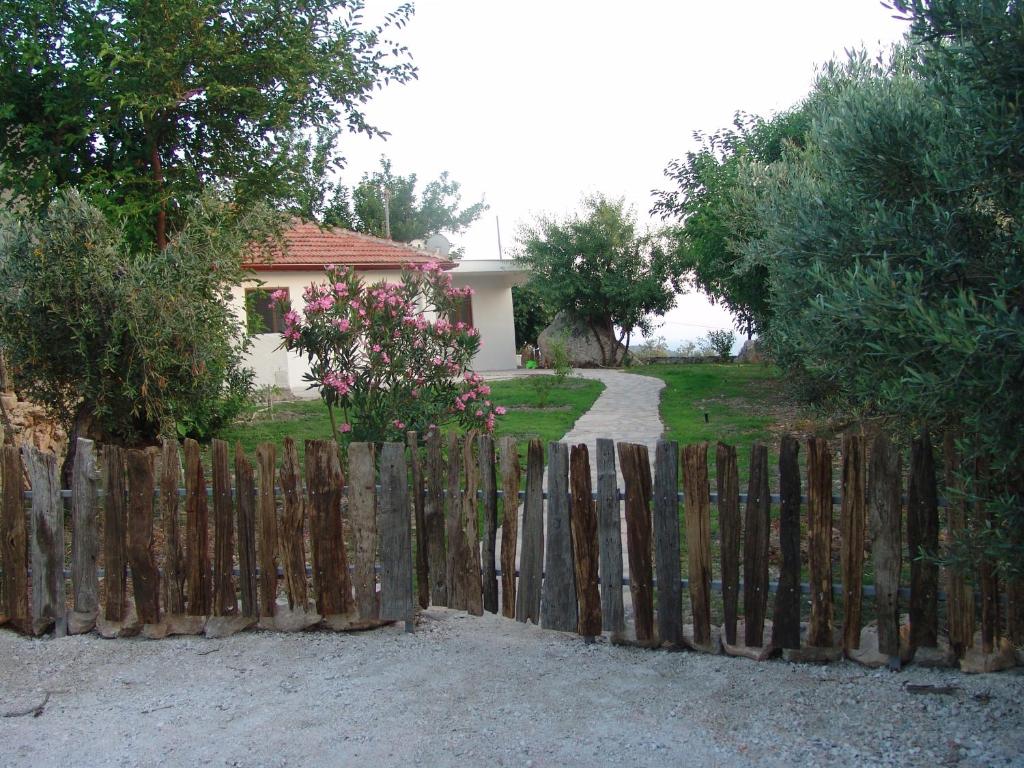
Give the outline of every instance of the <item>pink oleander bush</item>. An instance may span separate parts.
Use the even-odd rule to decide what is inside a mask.
[[[328,409],[335,434],[342,446],[354,441],[401,441],[409,429],[422,433],[455,421],[462,427],[493,431],[495,416],[505,412],[489,400],[490,388],[469,366],[480,344],[476,328],[449,320],[458,300],[471,294],[471,289],[453,289],[450,276],[434,263],[404,270],[399,283],[365,284],[350,268],[327,266],[327,283],[311,284],[304,292],[305,308],[302,314],[289,307],[284,291],[271,294],[271,298],[284,312],[283,346],[308,358],[310,371],[305,377],[311,388],[318,389]]]

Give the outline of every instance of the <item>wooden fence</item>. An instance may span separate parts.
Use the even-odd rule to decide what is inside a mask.
[[[291,631],[321,624],[341,631],[403,620],[411,630],[415,607],[446,606],[479,615],[485,611],[559,630],[646,646],[683,647],[764,658],[782,649],[792,658],[871,657],[861,648],[863,599],[872,599],[878,638],[874,656],[894,666],[915,650],[935,661],[940,644],[961,657],[975,645],[975,622],[980,617],[980,654],[1005,652],[998,581],[991,563],[981,563],[977,601],[973,583],[954,573],[945,574],[945,638],[940,630],[940,569],[918,553],[938,551],[940,538],[959,535],[974,512],[961,503],[947,503],[942,531],[935,461],[927,435],[913,442],[908,473],[899,452],[882,436],[868,449],[862,436],[846,436],[841,447],[841,494],[834,499],[831,446],[822,438],[807,441],[806,488],[802,488],[798,442],[787,435],[780,443],[777,497],[770,494],[768,450],[752,445],[746,494],[740,494],[736,448],[719,443],[714,452],[716,491],[710,489],[708,446],[658,442],[653,475],[646,446],[602,440],[596,445],[594,488],[587,446],[548,445],[546,494],[543,489],[545,458],[540,440],[528,444],[524,490],[515,440],[482,436],[432,433],[423,443],[411,432],[406,443],[352,444],[345,468],[333,441],[307,441],[304,480],[294,442],[286,438],[279,462],[275,445],[260,445],[254,463],[237,448],[231,468],[227,443],[212,441],[209,490],[198,443],[185,441],[182,460],[175,440],[147,452],[106,446],[99,457],[90,440],[78,442],[71,490],[60,491],[55,456],[3,446],[0,517],[0,622],[31,634],[99,631],[106,636],[200,632],[218,636],[253,626]],[[1012,592],[1006,624],[1012,641],[1021,643],[1021,605]],[[773,504],[778,504],[778,578],[769,580]],[[957,468],[952,442],[947,440],[945,470],[950,483]],[[721,627],[712,626],[713,589],[721,591]],[[809,621],[802,623],[802,593],[810,593]],[[717,541],[711,535],[711,504],[717,504]],[[909,556],[909,589],[899,581]],[[833,560],[837,548],[840,581],[834,585]],[[802,549],[802,508],[806,511],[806,543]],[[874,576],[871,587],[863,586],[866,565]],[[625,487],[617,488],[616,452]],[[689,595],[688,623],[684,624],[684,589]],[[909,610],[909,627],[901,622],[901,606]],[[720,579],[712,579],[716,552]]]

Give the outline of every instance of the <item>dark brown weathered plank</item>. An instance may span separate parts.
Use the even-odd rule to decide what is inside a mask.
[[[548,450],[548,497],[546,523],[545,552],[541,613],[541,627],[562,631],[576,631],[578,624],[578,611],[572,551],[568,480],[568,448],[564,443],[550,442]]]
[[[154,540],[154,496],[155,482],[149,457],[145,451],[132,449],[127,452],[128,482],[128,558],[130,566],[135,604],[139,620],[144,624],[156,624],[160,623],[159,587],[160,579],[153,550]]]
[[[290,609],[306,611],[308,605],[308,591],[306,578],[304,530],[305,524],[305,505],[297,451],[294,442],[291,438],[284,438],[284,451],[280,473],[280,484],[283,500],[283,509],[278,530],[283,573]]]
[[[873,536],[872,551],[875,575],[876,605],[879,651],[889,656],[891,665],[899,666],[899,609],[898,592],[902,555],[900,481],[901,465],[900,454],[884,434],[879,434],[872,443],[868,476],[868,504]]]
[[[834,640],[831,553],[832,527],[832,465],[831,452],[828,442],[821,438],[813,438],[808,441],[807,475],[808,497],[808,544],[809,580],[811,591],[811,610],[807,642],[811,647],[833,647]]]
[[[415,543],[415,557],[417,601],[422,610],[430,606],[430,594],[428,550],[425,521],[425,493],[423,473],[418,436],[414,430],[406,433],[410,459],[411,481],[411,495],[414,515]]]
[[[859,648],[861,628],[864,552],[866,529],[866,488],[865,484],[866,446],[863,435],[847,434],[843,437],[842,458],[842,496],[840,517],[841,539],[841,573],[844,609],[843,650],[847,653]]]
[[[688,558],[688,573],[694,643],[699,646],[708,646],[711,642],[711,557],[710,534],[710,492],[708,474],[707,442],[684,447],[682,460],[685,500],[686,539]]]
[[[683,632],[682,622],[681,551],[678,492],[679,482],[679,449],[677,443],[659,440],[656,446],[653,515],[653,528],[657,607],[656,611],[659,642],[676,648],[682,644]],[[691,595],[694,588],[691,573]],[[687,509],[690,496],[687,495]]]
[[[938,554],[938,503],[934,457],[928,429],[924,429],[912,442],[911,448],[907,514],[907,538],[909,555],[911,560],[911,577],[909,610],[911,647],[936,647],[938,640],[938,589],[939,569],[935,559]]]
[[[500,454],[503,497],[502,506],[503,513],[501,539],[501,589],[502,615],[507,618],[515,619],[516,591],[516,559],[519,528],[518,497],[520,482],[520,468],[516,440],[512,437],[503,437],[500,444]]]
[[[749,647],[760,647],[764,645],[763,634],[769,588],[768,577],[769,532],[770,520],[770,497],[768,477],[768,454],[766,446],[756,443],[751,448],[750,473],[745,521],[743,577],[744,583],[744,624],[745,630],[744,643]]]
[[[187,575],[179,521],[179,500],[178,489],[181,483],[181,466],[178,441],[165,438],[162,442],[159,480],[161,515],[161,520],[163,529],[165,558],[164,575],[161,581],[165,613],[172,615],[180,615],[184,612]]]
[[[483,610],[493,613],[498,613],[498,590],[496,560],[497,514],[497,489],[494,442],[490,435],[481,435],[478,439],[478,462],[482,496],[483,517],[481,574],[482,586]]]
[[[652,492],[649,460],[646,446],[638,444],[618,443],[620,465],[625,485],[625,516],[627,536],[627,551],[629,560],[630,588],[634,611],[636,640],[640,645],[652,645],[655,641],[653,606],[653,571],[651,542],[652,530],[650,503]]]
[[[381,568],[381,618],[385,620],[404,620],[410,623],[413,617],[413,566],[410,507],[404,445],[400,443],[385,443],[381,449],[380,466],[381,489],[379,521]]]
[[[586,638],[592,638],[602,633],[601,602],[599,588],[599,558],[596,509],[592,494],[591,476],[588,449],[584,443],[572,447],[570,457],[570,481],[571,485],[570,518],[577,604],[578,608],[578,632]]]
[[[1001,625],[998,572],[993,558],[982,553],[978,563],[978,575],[980,598],[980,624],[982,648],[982,653],[989,654],[995,651]],[[983,500],[988,497],[988,462],[980,458],[975,460],[974,473],[974,491],[976,498],[973,504],[973,518],[975,527],[988,527],[995,528],[997,524],[992,510],[987,508]]]
[[[12,445],[2,445],[0,449],[0,469],[2,473],[3,493],[0,511],[0,563],[3,567],[3,593],[6,601],[3,608],[8,618],[9,625],[20,631],[30,631],[30,624],[28,598],[28,570],[26,561],[27,543],[26,518],[22,494],[23,474],[21,455],[17,447]]]
[[[447,458],[448,462],[447,489],[445,500],[445,524],[447,544],[446,573],[446,580],[448,587],[448,608],[465,610],[467,606],[466,596],[464,592],[464,581],[459,575],[464,566],[468,546],[465,541],[465,532],[462,524],[463,512],[463,491],[461,483],[462,469],[462,440],[454,431],[447,434]]]
[[[800,647],[800,575],[801,569],[800,546],[800,532],[801,484],[798,460],[799,442],[790,434],[782,436],[780,447],[779,468],[780,482],[780,550],[781,558],[778,587],[774,604],[772,635],[772,645],[777,648],[796,649]]]
[[[104,521],[104,615],[106,620],[113,623],[125,621],[127,617],[128,596],[127,591],[127,522],[125,459],[125,449],[114,445],[106,445],[103,450],[103,483],[105,490]],[[198,462],[198,444],[196,444],[196,456]]]
[[[463,496],[462,519],[460,524],[463,532],[462,541],[463,552],[460,558],[461,567],[459,571],[461,582],[460,591],[464,597],[467,611],[472,615],[479,616],[483,614],[483,601],[481,579],[481,561],[478,530],[478,517],[477,500],[480,481],[478,463],[474,455],[477,435],[475,431],[469,431],[463,442],[463,464],[465,471],[466,486]]]
[[[32,578],[32,632],[37,635],[54,627],[58,637],[66,633],[66,611],[63,570],[64,562],[64,516],[55,454],[41,452],[30,446],[23,446],[22,454],[32,490],[32,500],[30,510],[30,543]]]
[[[98,484],[99,478],[93,441],[78,437],[73,466],[71,508],[72,524],[72,590],[75,619],[73,632],[85,632],[89,630],[97,617],[99,608],[99,587],[97,563],[99,553]]]
[[[596,443],[597,483],[597,509],[599,533],[599,555],[603,629],[617,635],[624,631],[622,536],[619,495],[616,470],[614,441],[607,438],[599,438]]]
[[[374,449],[371,443],[360,442],[349,445],[349,518],[353,529],[354,547],[354,583],[356,603],[361,621],[378,619],[375,567],[377,547],[376,480]]]
[[[948,595],[947,612],[949,641],[957,656],[961,656],[972,646],[975,632],[975,607],[973,586],[961,571],[950,567],[948,571]],[[967,524],[967,505],[964,498],[960,475],[961,467],[954,434],[948,431],[944,436],[945,491],[948,534],[950,540],[955,541],[966,534]]]
[[[719,442],[716,447],[716,482],[720,544],[725,643],[736,645],[736,634],[739,600],[739,586],[740,556],[742,537],[737,456],[735,447]]]
[[[277,595],[277,562],[278,528],[275,497],[276,449],[272,443],[263,443],[258,446],[256,451],[258,470],[257,514],[258,520],[259,598],[259,611],[261,616],[271,618],[275,615]]]
[[[256,531],[256,490],[253,464],[246,459],[240,443],[236,445],[234,466],[238,524],[238,551],[239,587],[242,617],[259,617],[257,580]]]
[[[342,530],[341,505],[344,482],[339,460],[337,443],[333,440],[306,440],[305,444],[306,484],[310,524],[310,544],[312,564],[312,579],[318,612],[323,616],[335,616],[349,613],[353,607],[351,581],[348,570]]]
[[[426,493],[424,507],[424,520],[430,588],[430,600],[433,605],[444,606],[448,601],[447,560],[445,539],[444,494],[444,483],[445,471],[440,432],[435,429],[428,433],[426,439]]]
[[[234,516],[232,506],[231,481],[228,460],[228,445],[225,441],[214,439],[211,443],[211,462],[213,493],[214,535],[213,602],[213,616],[230,616],[237,614],[237,602],[233,575],[234,537]]]
[[[543,508],[543,476],[544,460],[542,443],[535,439],[530,441],[528,448],[526,485],[522,527],[522,542],[520,558],[520,573],[516,607],[516,619],[522,622],[531,621],[536,625],[540,620],[542,573],[544,554]]]

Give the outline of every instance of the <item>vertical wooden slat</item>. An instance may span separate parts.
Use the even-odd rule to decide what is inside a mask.
[[[72,517],[72,582],[74,619],[72,632],[88,632],[94,624],[99,608],[99,587],[97,561],[99,552],[98,487],[99,474],[97,468],[93,441],[78,437],[73,466],[71,509]]]
[[[341,517],[342,490],[344,486],[336,442],[332,440],[306,440],[305,445],[306,481],[310,519],[310,541],[313,583],[318,612],[324,617],[348,614],[352,608],[352,591],[344,545]]]
[[[999,635],[1000,623],[999,586],[996,565],[993,559],[982,554],[978,566],[978,570],[981,602],[980,609],[982,652],[988,654],[994,652]],[[973,515],[976,526],[994,528],[996,524],[992,511],[986,508],[984,499],[988,497],[988,475],[987,462],[976,458],[974,472],[974,494],[976,498],[974,504]]]
[[[376,478],[373,443],[358,442],[349,445],[349,514],[354,536],[354,579],[355,597],[360,619],[366,621],[378,619],[375,567],[377,547]]]
[[[156,624],[160,623],[159,588],[160,579],[153,551],[154,537],[154,494],[155,484],[150,459],[145,451],[132,449],[127,452],[128,480],[128,557],[130,565],[136,610],[140,621],[144,624]]]
[[[768,455],[766,446],[756,443],[751,448],[750,475],[745,520],[744,555],[744,624],[745,630],[744,643],[749,647],[762,647],[769,588],[768,579],[769,528],[770,524],[770,496],[768,478]]]
[[[800,546],[800,533],[801,485],[798,459],[799,443],[792,435],[787,434],[782,437],[780,444],[779,468],[780,482],[780,550],[781,558],[778,587],[774,604],[772,646],[784,649],[798,649],[800,645],[800,577],[801,569]]]
[[[682,614],[681,567],[680,563],[681,551],[678,492],[679,482],[679,451],[677,443],[659,440],[656,445],[653,516],[653,534],[654,538],[658,636],[661,643],[674,647],[681,646],[683,637]],[[689,495],[687,495],[687,509],[689,506]],[[691,595],[693,585],[691,572]]]
[[[500,453],[503,499],[503,512],[501,546],[501,589],[502,615],[507,618],[515,618],[516,592],[516,563],[518,531],[518,497],[520,482],[520,467],[516,442],[513,437],[503,437],[500,444]]]
[[[523,513],[519,587],[517,595],[516,619],[521,622],[531,621],[536,625],[540,620],[542,574],[544,556],[543,505],[543,471],[544,463],[542,442],[535,439],[529,442],[527,457],[526,493]]]
[[[257,566],[256,551],[256,490],[253,465],[247,460],[239,442],[236,446],[235,457],[235,486],[237,499],[239,584],[241,604],[241,615],[247,617],[259,617],[256,570]]]
[[[973,586],[960,570],[950,568],[948,574],[948,601],[947,608],[949,641],[958,657],[972,646],[975,632],[975,610]],[[944,434],[944,453],[948,536],[954,542],[967,534],[967,507],[960,478],[961,465],[955,442],[955,436],[951,431]]]
[[[483,610],[493,613],[498,613],[498,591],[496,559],[497,513],[497,491],[494,442],[490,435],[481,435],[478,439],[478,460],[482,494],[483,522],[482,575],[482,584]]]
[[[214,439],[211,443],[211,457],[213,481],[214,543],[213,598],[213,616],[230,616],[237,613],[237,603],[233,575],[234,532],[234,518],[232,506],[231,481],[228,460],[228,444],[224,441]]]
[[[415,557],[417,601],[422,610],[430,606],[430,593],[428,551],[428,544],[426,538],[425,513],[425,494],[423,473],[418,436],[414,430],[406,433],[410,459],[411,479],[411,490],[414,515],[415,539]]]
[[[463,493],[461,485],[462,465],[462,441],[455,432],[449,432],[447,438],[447,454],[448,466],[445,520],[447,545],[446,580],[448,587],[448,608],[465,610],[467,606],[466,596],[463,589],[464,583],[459,574],[464,566],[467,547],[462,523],[463,511]]]
[[[643,646],[655,643],[653,612],[653,572],[651,542],[651,480],[647,446],[636,444],[618,443],[619,460],[625,484],[625,515],[627,534],[627,550],[629,561],[630,587],[635,616],[636,641]]]
[[[601,634],[602,628],[601,605],[599,589],[599,563],[596,508],[593,500],[589,457],[587,445],[581,444],[572,447],[570,458],[571,495],[570,514],[577,603],[579,607],[578,633],[589,639]]]
[[[568,480],[568,447],[562,443],[550,442],[548,452],[548,494],[541,622],[542,627],[562,631],[576,631],[578,624],[578,609],[576,596],[575,575],[572,557]]]
[[[688,558],[688,576],[693,625],[693,640],[697,646],[708,646],[711,642],[711,598],[710,495],[708,472],[707,442],[685,446],[682,460],[685,500],[686,539]]]
[[[178,440],[166,439],[162,440],[159,482],[162,524],[164,537],[165,559],[164,577],[162,583],[165,613],[172,615],[184,614],[185,599],[186,571],[178,516],[181,469]]]
[[[600,573],[603,629],[617,635],[624,631],[622,536],[619,495],[615,462],[615,448],[613,439],[599,438],[596,444],[597,478],[597,509],[599,532]]]
[[[740,508],[737,454],[736,447],[719,442],[716,447],[716,482],[720,544],[725,642],[734,646],[737,642],[736,633],[739,599],[739,578],[742,531]]]
[[[127,618],[127,516],[124,448],[107,444],[103,451],[103,482],[105,489],[104,524],[104,578],[105,594],[104,617],[109,622],[124,622]]]
[[[385,443],[382,448],[380,463],[381,488],[380,507],[381,601],[380,617],[385,620],[402,620],[411,621],[413,617],[413,578],[411,521],[404,447],[401,443]]]
[[[861,628],[864,552],[866,524],[865,472],[866,464],[866,447],[863,435],[845,434],[843,440],[842,497],[840,519],[842,549],[841,554],[841,574],[843,589],[844,613],[843,648],[846,653],[859,648]]]
[[[41,634],[53,626],[58,637],[66,633],[64,575],[64,517],[55,454],[43,453],[31,446],[24,446],[21,451],[32,489],[30,542],[32,577],[32,630],[34,634]]]
[[[898,590],[902,556],[901,549],[900,454],[884,434],[880,434],[873,440],[868,475],[868,503],[873,535],[872,550],[875,575],[876,599],[879,651],[889,656],[891,665],[899,666],[899,611]]]
[[[474,456],[474,448],[476,444],[476,431],[471,431],[465,437],[463,444],[463,465],[465,469],[466,487],[463,497],[463,513],[461,521],[463,554],[460,560],[462,566],[460,571],[462,583],[461,590],[466,602],[466,610],[472,615],[483,615],[483,603],[481,577],[481,561],[478,530],[478,513],[477,494],[480,484],[478,463]]]
[[[938,554],[938,504],[934,458],[929,431],[925,429],[912,441],[907,512],[907,533],[908,549],[911,560],[911,589],[909,610],[911,647],[936,647],[938,642],[938,566],[934,559]]]
[[[20,631],[28,631],[30,627],[27,578],[28,572],[26,561],[27,542],[26,521],[22,492],[23,473],[21,455],[17,447],[3,444],[0,448],[0,453],[3,488],[2,507],[0,511],[0,560],[3,566],[3,590],[6,601],[5,609],[11,626]]]
[[[821,438],[813,438],[808,441],[808,460],[807,464],[808,486],[808,540],[809,578],[811,589],[811,611],[807,643],[813,647],[832,647],[834,643],[831,554],[832,524],[832,463],[829,443]]]
[[[440,433],[435,428],[426,435],[426,495],[424,507],[424,520],[430,587],[431,604],[442,606],[448,604],[447,559],[445,537],[444,496],[444,463]]]
[[[259,610],[262,617],[272,618],[276,611],[277,589],[277,564],[278,530],[275,496],[276,450],[272,443],[262,443],[257,447],[258,483],[257,508],[258,522],[259,594]]]
[[[280,551],[286,589],[290,609],[305,611],[308,607],[308,592],[306,579],[304,529],[305,509],[297,451],[294,442],[291,438],[284,438],[284,451],[280,473],[280,483],[283,499],[283,508],[279,528]]]

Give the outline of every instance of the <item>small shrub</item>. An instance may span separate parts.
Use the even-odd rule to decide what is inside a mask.
[[[706,337],[705,348],[711,353],[719,357],[722,362],[727,362],[731,360],[732,356],[731,352],[736,340],[735,333],[728,330],[715,330],[709,331]]]

